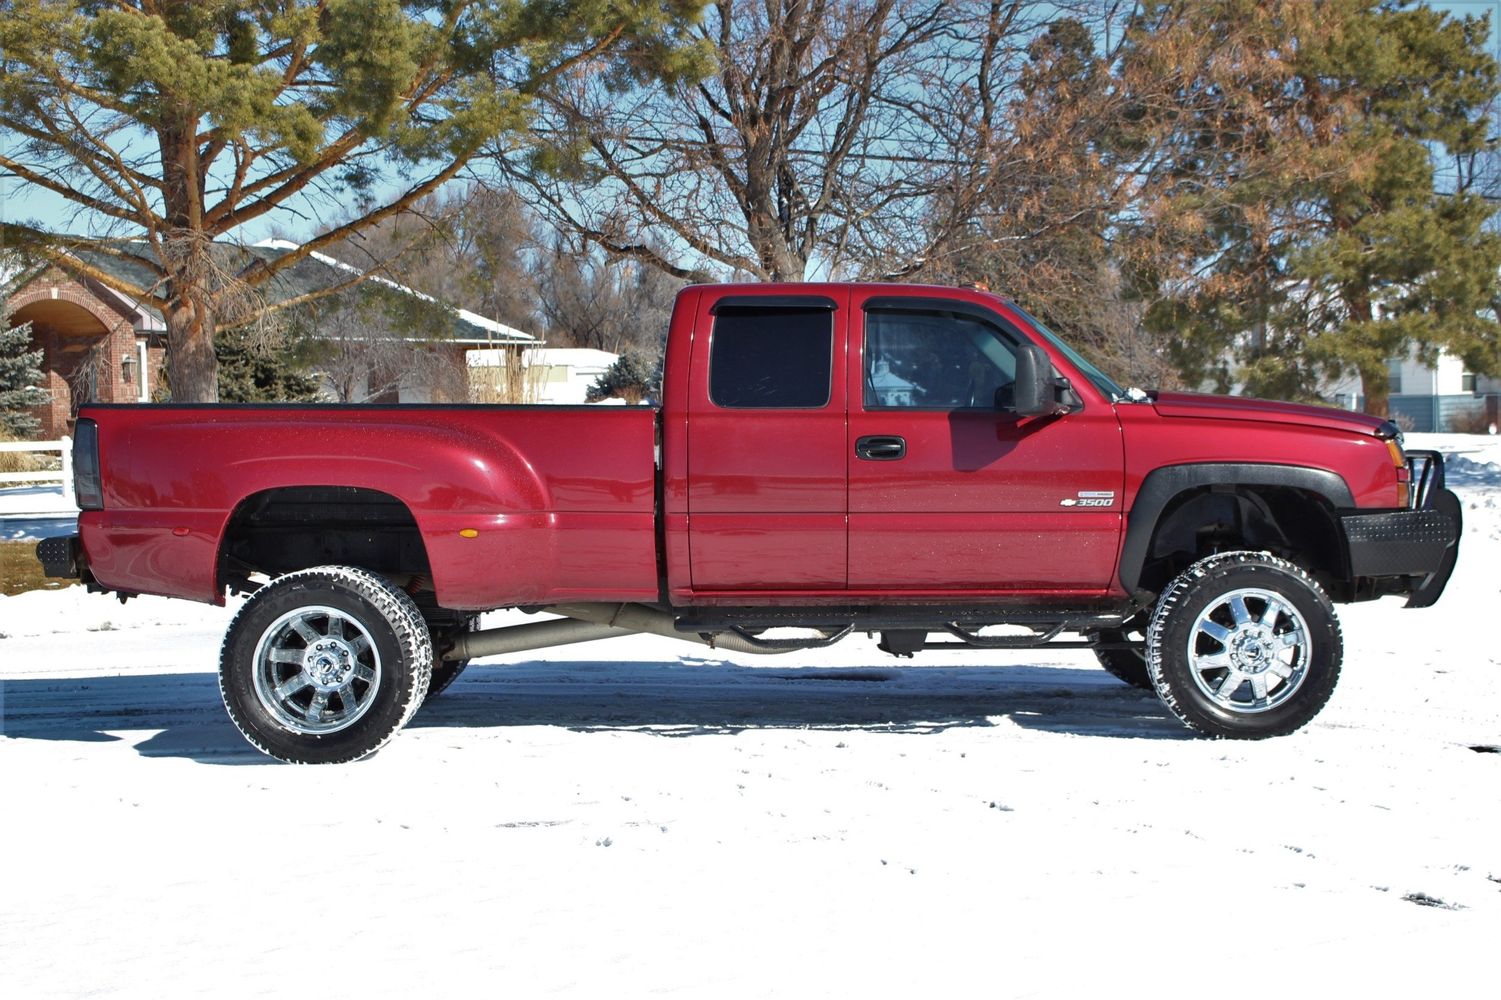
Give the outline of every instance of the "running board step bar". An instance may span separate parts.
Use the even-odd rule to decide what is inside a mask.
[[[763,638],[746,625],[726,623],[724,630],[686,632],[672,613],[640,604],[591,603],[550,605],[534,609],[564,617],[464,634],[440,654],[443,660],[460,660],[513,653],[634,634],[647,633],[713,648],[745,653],[768,655],[828,647],[847,637],[860,623],[845,622],[812,626],[787,621],[774,627],[805,627],[816,634],[806,636]],[[1008,623],[1033,628],[1029,634],[994,636],[980,635],[981,625],[952,620],[929,627],[870,629],[883,632],[882,650],[904,656],[920,649],[978,648],[982,649],[1085,648],[1090,643],[1053,641],[1064,631],[1085,632],[1120,623],[1120,614],[1085,612],[1082,616],[1042,621],[1028,614]],[[927,642],[929,631],[946,632],[959,641]]]

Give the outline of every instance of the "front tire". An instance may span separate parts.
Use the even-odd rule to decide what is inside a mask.
[[[291,763],[340,763],[359,759],[378,750],[403,727],[423,701],[430,679],[433,657],[428,629],[410,597],[378,575],[356,567],[326,566],[284,575],[259,590],[247,601],[228,628],[220,655],[220,689],[229,717],[248,741],[265,753]]]
[[[1342,637],[1333,606],[1321,587],[1297,565],[1263,552],[1238,551],[1212,556],[1195,563],[1171,583],[1156,607],[1148,630],[1147,665],[1154,687],[1166,707],[1191,728],[1212,737],[1254,739],[1283,735],[1296,731],[1318,714],[1333,693],[1342,662]]]

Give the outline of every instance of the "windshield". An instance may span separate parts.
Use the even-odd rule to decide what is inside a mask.
[[[1097,389],[1113,402],[1120,402],[1129,398],[1127,392],[1115,382],[1063,341],[1039,320],[1020,306],[1016,302],[1007,300],[1006,305],[1022,316],[1026,320],[1093,383]]]

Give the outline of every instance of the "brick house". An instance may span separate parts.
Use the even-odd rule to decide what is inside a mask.
[[[43,385],[51,400],[34,411],[42,423],[41,437],[51,439],[71,433],[72,420],[81,401],[136,402],[149,400],[165,354],[165,327],[159,314],[93,280],[75,276],[52,264],[29,276],[22,276],[7,299],[13,326],[30,322],[33,349],[42,349]]]
[[[44,440],[69,435],[79,407],[88,402],[117,403],[149,402],[162,385],[162,367],[166,353],[166,326],[159,311],[70,268],[65,260],[24,270],[3,286],[13,326],[30,322],[33,349],[42,349],[43,385],[51,401],[35,410]],[[466,352],[474,348],[529,347],[539,343],[532,335],[464,310],[444,310],[446,328],[427,338],[406,338],[416,350],[453,369],[455,384],[467,386]],[[270,303],[346,281],[354,268],[324,254],[313,254],[268,282],[261,291]],[[150,269],[125,257],[80,251],[72,259],[144,288],[155,281]],[[444,392],[430,384],[433,364],[422,366],[430,374],[421,382],[402,381],[369,398],[371,402],[415,402],[448,401]],[[236,271],[254,258],[275,258],[297,246],[281,240],[249,247],[219,245],[217,255]],[[430,296],[382,278],[371,278],[369,286],[432,303]],[[145,248],[143,243],[121,243],[124,248]],[[363,294],[361,285],[349,294]]]

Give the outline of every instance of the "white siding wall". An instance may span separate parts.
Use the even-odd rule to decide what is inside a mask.
[[[1411,356],[1400,365],[1401,383],[1399,395],[1458,395],[1464,393],[1463,378],[1465,367],[1461,359],[1444,354],[1440,356],[1436,367],[1430,368]],[[1345,407],[1353,407],[1355,399],[1361,395],[1361,383],[1358,376],[1350,374],[1324,385],[1322,394],[1332,402]]]
[[[600,350],[564,348],[533,348],[522,351],[522,362],[531,373],[528,381],[535,386],[536,402],[544,404],[583,404],[588,388],[618,359],[618,355]],[[503,368],[512,354],[502,350],[479,349],[467,351],[469,368]]]

